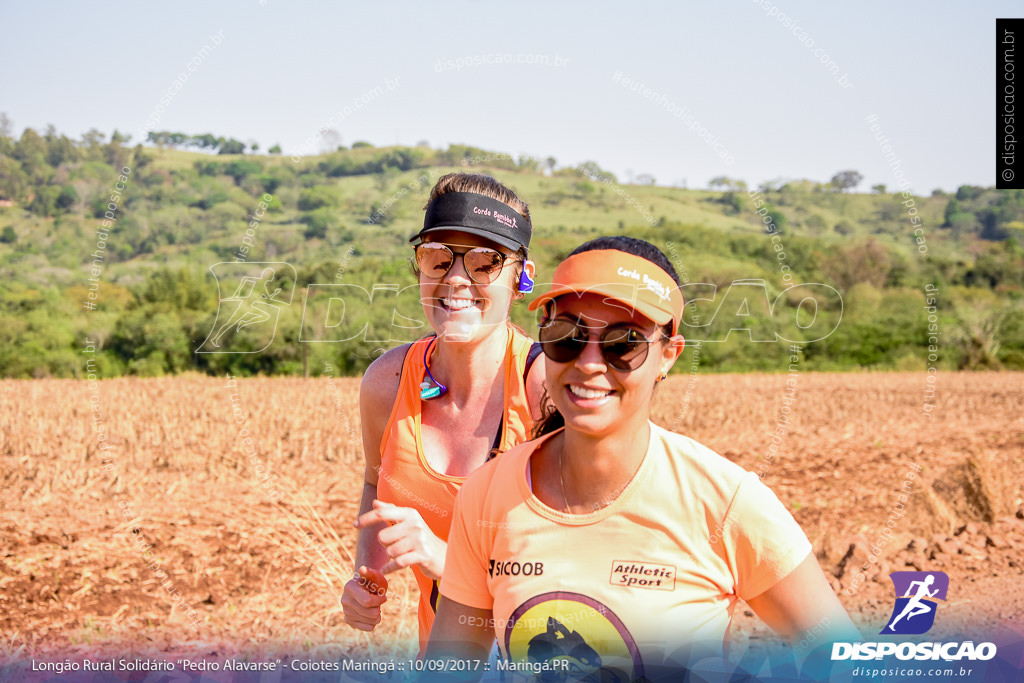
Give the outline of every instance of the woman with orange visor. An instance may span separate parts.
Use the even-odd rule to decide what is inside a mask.
[[[649,243],[626,237],[603,237],[581,246],[556,268],[551,289],[530,304],[544,310],[539,337],[546,359],[547,391],[554,408],[540,428],[541,437],[519,446],[470,476],[456,502],[438,611],[427,659],[485,659],[487,647],[496,638],[507,669],[554,680],[626,680],[671,678],[697,658],[722,652],[735,610],[741,598],[774,630],[794,641],[825,623],[833,635],[858,635],[819,568],[806,537],[787,510],[759,478],[689,438],[663,429],[650,421],[653,392],[685,347],[679,328],[684,305],[675,271],[662,252]]]

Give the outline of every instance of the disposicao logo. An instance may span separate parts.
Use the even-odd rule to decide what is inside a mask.
[[[880,635],[922,635],[933,627],[938,600],[946,600],[949,584],[949,576],[943,572],[937,571],[928,572],[907,571],[890,573],[890,577],[895,589],[896,599],[892,614],[884,628],[880,631]],[[962,659],[971,661],[992,659],[998,650],[992,642],[959,642],[885,642],[833,643],[831,660],[877,660],[887,656],[894,656],[901,660],[930,660],[957,661]]]
[[[949,584],[948,574],[938,571],[928,572],[902,571],[890,573],[890,578],[895,587],[896,601],[890,620],[880,633],[910,635],[924,634],[933,626],[937,607],[937,600],[946,600]]]

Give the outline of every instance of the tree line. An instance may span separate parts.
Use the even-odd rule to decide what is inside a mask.
[[[367,143],[294,162],[278,155],[209,155],[196,160],[182,152],[129,142],[128,136],[91,131],[75,141],[50,128],[14,136],[0,116],[0,268],[10,284],[0,294],[0,377],[80,376],[82,340],[100,340],[98,359],[104,376],[165,374],[193,370],[212,373],[317,374],[328,364],[346,375],[363,371],[382,345],[373,336],[343,343],[303,344],[302,304],[316,284],[341,282],[371,289],[375,283],[413,284],[405,253],[429,186],[438,174],[463,167],[499,174],[521,189],[539,214],[534,253],[542,273],[549,273],[574,246],[603,232],[627,232],[671,249],[690,281],[705,287],[690,311],[701,324],[691,330],[691,355],[701,337],[700,366],[713,371],[771,370],[781,364],[786,345],[764,343],[789,323],[772,313],[770,303],[793,308],[779,275],[779,261],[742,180],[722,178],[711,191],[689,191],[641,185],[617,186],[618,178],[592,161],[561,169],[554,158],[517,157],[467,145],[374,148]],[[806,180],[761,185],[765,214],[784,238],[787,262],[800,282],[828,283],[842,294],[842,321],[828,337],[804,346],[807,369],[921,369],[928,345],[922,291],[928,283],[940,288],[938,309],[945,334],[940,358],[945,369],[1024,369],[1024,232],[1024,193],[966,186],[918,200],[929,227],[931,251],[922,259],[913,248],[899,194],[855,194],[834,184],[826,191]],[[277,338],[260,354],[196,354],[215,321],[219,290],[208,267],[231,258],[263,202],[252,261],[285,261],[297,269],[287,284],[296,304],[282,309]],[[109,209],[111,189],[124,166],[133,169],[104,252],[102,295],[96,310],[83,311],[84,279],[96,242],[96,226]],[[365,320],[345,322],[337,332],[357,336],[359,322],[378,332],[393,326],[390,310],[368,309]],[[718,307],[749,290],[744,317]],[[535,322],[523,307],[514,308],[513,320],[530,330]],[[742,280],[763,280],[763,289],[730,287]],[[834,303],[823,304],[822,315],[839,316]],[[700,219],[680,220],[675,214],[687,210]],[[237,343],[258,343],[241,331]],[[177,138],[166,138],[167,147],[186,145]],[[720,227],[700,225],[717,216]]]

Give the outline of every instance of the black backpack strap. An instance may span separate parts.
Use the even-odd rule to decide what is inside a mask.
[[[532,366],[542,352],[542,348],[539,342],[533,342],[528,353],[524,369],[523,377],[525,381],[528,376]],[[504,427],[504,415],[499,425],[490,453],[487,459],[489,460],[495,457],[499,454],[499,448]]]
[[[488,461],[494,458],[500,453],[501,437],[504,431],[504,415],[500,422],[490,451],[487,458]]]
[[[532,366],[542,352],[542,348],[540,342],[533,342],[527,356],[524,372],[524,381],[528,376]]]

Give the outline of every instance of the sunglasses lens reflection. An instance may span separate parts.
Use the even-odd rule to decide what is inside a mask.
[[[415,252],[418,269],[430,278],[442,278],[450,269],[454,262],[454,256],[452,251],[443,245],[432,243],[417,245]]]
[[[489,283],[493,281],[502,268],[504,256],[495,250],[483,247],[479,247],[469,251],[463,256],[466,269],[474,281],[482,283]]]
[[[599,341],[602,357],[613,368],[623,371],[631,371],[640,367],[646,360],[649,342],[640,332],[632,328],[623,327],[608,329],[602,334]],[[559,363],[571,362],[582,354],[588,341],[586,333],[577,325],[567,321],[555,320],[542,327],[539,334],[543,352],[548,358]]]
[[[647,355],[648,341],[634,329],[628,328],[609,331],[602,339],[602,345],[604,356],[613,367],[622,370],[634,370],[642,365]]]
[[[461,254],[465,269],[471,280],[479,284],[488,284],[494,281],[502,269],[506,257],[496,250],[485,247],[477,247]],[[415,257],[418,268],[426,276],[435,279],[441,279],[453,267],[456,254],[449,246],[442,243],[428,242],[415,246]]]

